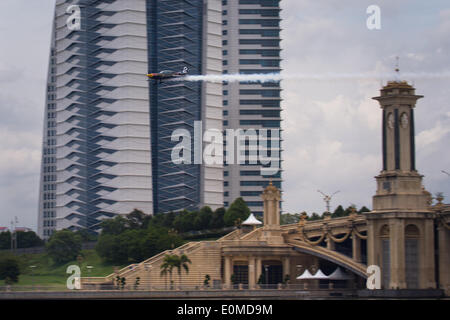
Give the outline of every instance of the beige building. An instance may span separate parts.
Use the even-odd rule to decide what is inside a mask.
[[[106,277],[82,279],[83,289],[90,289],[109,284],[113,286],[116,277],[124,277],[130,289],[138,277],[141,288],[156,290],[166,289],[171,277],[161,275],[161,265],[166,254],[186,254],[192,262],[189,266],[189,273],[173,271],[172,281],[175,287],[201,288],[207,274],[212,288],[231,288],[233,284],[240,284],[243,288],[256,289],[261,283],[274,285],[289,284],[286,288],[300,286],[318,288],[324,282],[319,280],[298,280],[298,276],[306,270],[313,274],[320,268],[343,268],[350,278],[345,285],[364,289],[368,265],[380,266],[380,277],[382,289],[442,289],[450,295],[450,206],[442,203],[442,197],[437,197],[437,204],[433,206],[431,196],[422,185],[422,177],[415,168],[414,131],[414,111],[416,100],[422,97],[415,94],[415,89],[405,82],[391,81],[381,89],[381,96],[374,98],[380,102],[383,113],[383,169],[377,177],[377,191],[373,199],[373,211],[362,215],[353,212],[347,217],[331,219],[329,215],[319,221],[307,221],[305,213],[299,223],[281,226],[279,209],[280,191],[271,184],[263,191],[264,219],[262,226],[258,226],[252,216],[242,227],[216,241],[190,242],[176,249],[161,253],[138,264],[131,265]]]

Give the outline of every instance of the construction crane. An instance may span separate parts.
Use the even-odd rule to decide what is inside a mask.
[[[334,195],[340,192],[341,191],[337,191],[335,192],[331,195],[327,195],[321,191],[319,189],[318,192],[322,194],[324,196],[323,200],[324,200],[326,204],[326,208],[327,212],[330,212],[330,202]]]

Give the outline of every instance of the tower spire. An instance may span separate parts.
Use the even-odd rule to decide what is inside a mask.
[[[395,71],[395,78],[394,80],[398,82],[400,81],[400,73],[399,60],[399,56],[396,56]]]

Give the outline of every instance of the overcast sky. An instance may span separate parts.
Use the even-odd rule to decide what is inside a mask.
[[[438,73],[450,70],[450,3],[446,0],[399,0],[391,1],[370,0],[282,0],[282,55],[284,72],[320,74],[327,73],[392,72],[396,56],[400,56],[401,71]],[[318,189],[328,194],[339,190],[332,202],[332,208],[339,204],[371,207],[371,199],[376,187],[374,177],[381,170],[381,112],[377,102],[370,98],[379,95],[380,80],[312,81],[286,80],[282,82],[283,94],[283,167],[284,212],[322,212],[325,207]],[[45,88],[54,0],[0,0],[0,226],[7,226],[16,214],[20,224],[36,229],[40,162]],[[425,175],[424,185],[432,194],[441,191],[450,197],[450,178],[440,170],[450,171],[450,78],[438,77],[434,79],[413,79],[418,93],[426,96],[418,102],[416,112],[416,146],[418,171]],[[366,8],[373,3],[381,8],[381,30],[368,30]]]

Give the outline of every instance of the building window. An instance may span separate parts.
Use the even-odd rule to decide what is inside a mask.
[[[262,192],[260,191],[241,191],[240,194],[242,197],[258,197],[260,196]]]
[[[224,56],[228,55],[228,51],[227,50],[223,50],[223,54]]]
[[[246,5],[254,5],[258,4],[262,6],[263,7],[278,7],[279,5],[279,1],[281,0],[239,0],[239,4]]]
[[[246,201],[247,206],[252,207],[261,207],[263,206],[263,202],[261,201]]]
[[[247,171],[240,171],[240,175],[243,176],[260,176],[261,174],[260,170],[249,170]]]
[[[263,37],[279,37],[280,35],[280,30],[276,29],[239,29],[239,34],[248,35],[259,35]]]

